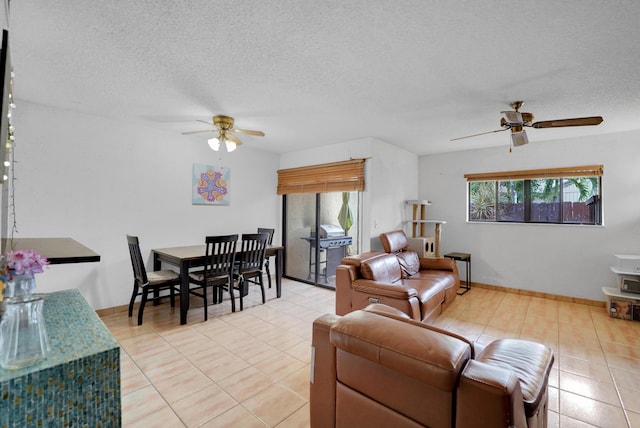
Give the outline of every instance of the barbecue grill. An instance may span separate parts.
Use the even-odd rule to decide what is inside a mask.
[[[320,257],[320,265],[319,276],[323,277],[325,285],[329,283],[328,279],[332,276],[335,276],[336,269],[346,254],[346,247],[352,244],[352,237],[346,236],[344,231],[339,225],[328,225],[320,225],[319,230],[320,237],[318,240],[318,246]],[[316,243],[316,235],[313,229],[308,237],[301,238],[309,242],[310,247],[309,252],[309,273],[307,279],[312,280],[315,274],[315,267],[316,259],[315,255]]]

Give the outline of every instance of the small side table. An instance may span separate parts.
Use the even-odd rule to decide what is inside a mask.
[[[467,253],[455,252],[451,252],[443,256],[457,261],[462,261],[466,262],[466,282],[465,286],[459,287],[465,291],[457,293],[459,295],[463,295],[471,289],[470,284],[471,284],[470,280],[471,274],[471,254]]]

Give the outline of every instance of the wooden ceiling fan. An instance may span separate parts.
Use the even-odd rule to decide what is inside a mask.
[[[533,114],[519,111],[524,102],[522,101],[515,101],[510,104],[514,111],[501,111],[503,116],[500,121],[501,129],[455,138],[449,141],[453,141],[502,131],[511,130],[512,146],[519,146],[528,144],[528,137],[523,127],[542,128],[569,127],[576,126],[591,126],[600,124],[604,119],[600,116],[595,116],[576,118],[552,120],[533,122],[534,118]]]
[[[218,133],[218,137],[213,137],[207,141],[213,150],[218,151],[224,142],[226,148],[230,153],[243,143],[234,135],[235,133],[256,136],[262,136],[266,135],[262,131],[248,130],[234,128],[234,118],[229,116],[221,115],[216,115],[212,117],[212,122],[202,121],[201,122],[206,123],[215,127],[215,129],[211,129],[183,132],[182,135],[188,135],[200,133]]]

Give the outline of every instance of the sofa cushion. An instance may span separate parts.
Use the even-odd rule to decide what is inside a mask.
[[[405,251],[396,254],[401,270],[402,274],[402,278],[407,278],[412,276],[418,273],[420,269],[420,261],[417,252],[413,251]]]
[[[401,274],[400,265],[395,255],[390,254],[386,254],[381,256],[367,259],[362,261],[360,267],[363,278],[371,280],[389,283],[393,283],[401,278]]]
[[[401,230],[397,230],[391,232],[380,234],[380,239],[385,252],[390,253],[395,253],[400,251],[407,247],[408,247],[408,241],[405,233]]]
[[[413,284],[417,282],[425,282],[430,287],[436,284],[440,288],[444,290],[452,287],[456,287],[458,284],[455,277],[446,271],[430,270],[420,270],[419,272],[406,279],[406,284]]]

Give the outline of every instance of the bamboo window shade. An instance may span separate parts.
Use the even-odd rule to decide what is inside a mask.
[[[277,195],[300,193],[317,193],[347,191],[364,191],[364,167],[365,159],[350,159],[352,160],[309,166],[278,170],[278,180]]]
[[[601,177],[603,174],[603,165],[589,165],[585,166],[568,167],[558,168],[553,168],[530,170],[496,172],[469,174],[464,175],[467,182],[478,181],[497,181],[539,179],[569,177],[575,177],[596,176]]]

